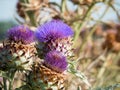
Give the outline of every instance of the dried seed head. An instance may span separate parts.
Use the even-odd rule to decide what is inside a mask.
[[[15,69],[25,70],[23,69],[28,70],[30,70],[30,68],[34,61],[36,56],[35,57],[36,49],[34,43],[25,45],[21,43],[15,43],[11,42],[7,41],[9,42],[6,41],[4,44],[3,48],[0,50],[0,69],[4,70],[6,69],[17,68]]]
[[[106,39],[104,43],[103,44],[103,49],[111,50],[115,52],[119,52],[120,50],[120,44],[119,39],[120,37],[118,36],[120,36],[117,30],[108,30],[106,37]]]
[[[67,77],[66,78],[67,74],[63,73],[60,73],[53,70],[47,67],[42,63],[37,63],[33,66],[32,71],[33,72],[29,75],[34,77],[34,81],[38,86],[39,84],[38,80],[39,81],[42,80],[44,84],[52,86],[54,85],[57,89],[54,90],[64,90]],[[50,90],[48,88],[45,90]]]
[[[44,53],[48,52],[52,50],[56,50],[62,53],[64,56],[69,57],[73,55],[72,50],[72,43],[73,45],[72,40],[69,36],[68,38],[64,38],[60,39],[52,40],[46,43],[43,49],[44,52],[42,53]]]

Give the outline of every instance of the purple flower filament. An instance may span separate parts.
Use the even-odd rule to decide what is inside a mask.
[[[67,68],[67,64],[68,66],[66,59],[67,58],[60,53],[62,52],[57,51],[53,50],[55,51],[51,51],[46,54],[45,58],[44,63],[47,67],[52,69],[57,72],[62,72],[66,70]]]
[[[29,29],[28,27],[22,25],[20,26],[16,26],[10,29],[9,30],[7,34],[8,39],[17,43],[18,42],[22,42],[24,44],[29,44],[33,42],[34,42],[34,32]]]
[[[50,40],[54,40],[60,38],[65,38],[71,36],[73,36],[73,32],[71,28],[66,24],[59,20],[53,20],[51,21],[46,23],[39,27],[38,28],[36,32],[36,37],[38,40],[38,41],[42,42],[46,42]]]

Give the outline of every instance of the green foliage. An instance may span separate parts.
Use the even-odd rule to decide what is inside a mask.
[[[46,90],[47,86],[47,85],[43,83],[43,81],[39,79],[35,79],[34,73],[32,72],[31,72],[27,75],[26,73],[26,76],[25,85],[22,86],[18,89],[15,90],[27,90],[27,89],[24,88],[28,88],[28,90],[41,90]]]
[[[105,87],[99,87],[95,89],[91,89],[94,90],[120,90],[120,84],[113,84],[113,85]]]

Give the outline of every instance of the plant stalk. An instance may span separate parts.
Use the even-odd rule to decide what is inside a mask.
[[[4,90],[7,90],[7,84],[6,83],[7,81],[5,77],[3,77],[3,78]]]

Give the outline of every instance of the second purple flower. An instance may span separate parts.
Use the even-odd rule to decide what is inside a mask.
[[[38,28],[35,34],[38,41],[41,42],[42,42],[43,48],[42,46],[42,50],[40,50],[42,54],[46,54],[48,52],[52,50],[60,51],[63,55],[67,56],[71,56],[71,52],[72,48],[71,45],[72,47],[72,37],[74,33],[70,26],[69,26],[61,21],[59,20],[53,20],[51,21],[46,23],[39,27]]]

